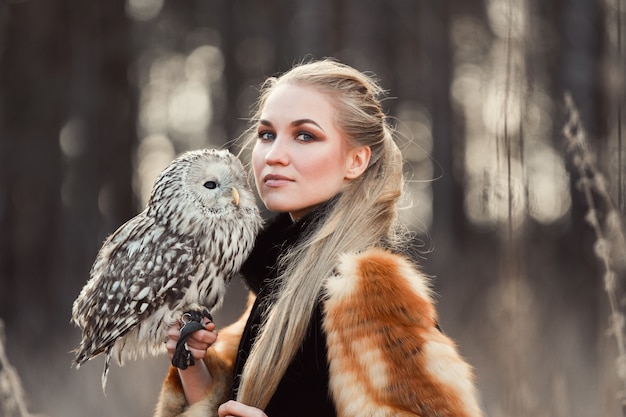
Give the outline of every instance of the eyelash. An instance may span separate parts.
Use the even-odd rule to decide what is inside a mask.
[[[308,136],[308,139],[304,140],[305,139],[298,139],[301,141],[306,142],[310,142],[315,140],[316,138],[316,136],[308,132],[304,131],[300,132],[297,133],[296,137],[297,138],[304,135]]]
[[[258,139],[263,140],[271,140],[264,137],[269,134],[275,136],[275,134],[269,131],[266,130],[258,132]]]
[[[305,139],[298,139],[299,141],[304,142],[309,142],[313,141],[317,139],[317,137],[311,133],[306,131],[300,131],[302,132],[297,132],[295,138],[298,138],[302,136],[306,136],[309,138]],[[265,130],[263,131],[258,132],[258,138],[261,140],[271,140],[275,139],[276,134],[270,131]],[[270,139],[266,137],[268,135],[273,135],[272,139]]]

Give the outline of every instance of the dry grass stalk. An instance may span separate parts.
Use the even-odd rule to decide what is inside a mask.
[[[578,185],[584,196],[588,209],[585,218],[595,233],[594,253],[603,267],[603,277],[604,287],[608,296],[610,308],[610,332],[615,338],[617,344],[618,354],[616,361],[616,370],[619,380],[624,384],[624,388],[618,395],[624,415],[626,415],[626,351],[624,331],[625,317],[620,308],[616,296],[618,272],[625,270],[626,242],[620,214],[612,200],[606,178],[597,167],[595,160],[589,148],[585,132],[577,108],[570,94],[566,94],[565,101],[569,116],[564,128],[563,133],[567,143],[567,148],[579,176]]]
[[[5,350],[4,323],[0,319],[0,415],[7,417],[27,417],[32,415],[27,410],[24,392],[20,382],[18,374],[10,364],[7,357]]]

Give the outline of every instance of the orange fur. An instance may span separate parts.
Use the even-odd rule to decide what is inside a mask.
[[[327,334],[331,384],[331,389],[336,402],[339,416],[450,416],[461,417],[480,416],[470,368],[457,353],[454,343],[435,328],[436,316],[426,278],[401,257],[378,249],[373,249],[357,256],[344,256],[336,275],[329,280],[327,287],[326,316],[323,324]]]
[[[327,337],[331,393],[340,417],[362,416],[373,417],[396,416],[481,417],[481,411],[478,405],[471,367],[461,358],[453,341],[435,328],[437,318],[428,279],[418,271],[403,257],[378,249],[371,249],[359,255],[344,255],[337,269],[337,274],[329,279],[326,286],[325,313],[323,324]],[[203,401],[190,407],[186,406],[177,370],[171,369],[164,383],[155,417],[184,417],[215,416],[217,407],[223,399],[232,381],[233,365],[242,331],[249,313],[249,309],[238,322],[219,332],[218,340],[205,359],[214,378],[214,389]]]

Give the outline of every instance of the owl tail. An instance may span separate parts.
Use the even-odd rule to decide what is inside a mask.
[[[109,346],[106,350],[104,367],[101,379],[102,387],[104,395],[106,396],[106,386],[108,374],[110,367],[110,362],[112,354],[112,346]]]

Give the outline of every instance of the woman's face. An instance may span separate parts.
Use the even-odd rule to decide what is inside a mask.
[[[350,149],[344,136],[334,122],[334,114],[335,110],[327,96],[310,87],[285,84],[276,87],[265,102],[257,128],[258,138],[253,150],[253,166],[257,189],[265,205],[272,212],[289,212],[294,221],[337,194],[349,180],[358,177],[367,166],[369,159],[369,148],[360,148]]]

